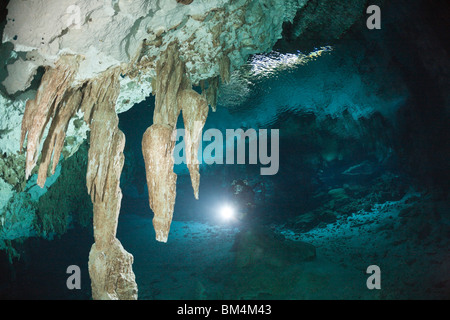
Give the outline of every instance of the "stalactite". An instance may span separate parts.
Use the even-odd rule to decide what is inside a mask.
[[[85,116],[91,130],[87,175],[87,187],[93,203],[94,211],[94,236],[95,242],[92,247],[89,256],[89,270],[92,286],[92,294],[94,299],[137,299],[137,286],[135,282],[135,276],[132,270],[133,256],[124,250],[120,242],[116,237],[118,218],[122,196],[120,185],[120,177],[124,162],[123,150],[125,145],[125,137],[118,127],[118,119],[115,109],[115,105],[120,89],[117,69],[107,73],[102,78],[92,82],[86,87],[82,109],[86,112]]]
[[[180,107],[177,102],[177,96],[179,89],[187,88],[189,84],[184,77],[185,71],[184,63],[179,59],[176,43],[171,43],[168,47],[166,51],[161,55],[160,59],[157,63],[156,70],[157,75],[154,88],[155,92],[155,109],[153,119],[153,123],[162,124],[166,124],[174,128],[176,124],[180,111]]]
[[[163,242],[167,241],[170,226],[172,219],[176,193],[176,183],[177,177],[173,170],[174,163],[172,153],[175,145],[172,136],[180,111],[177,101],[177,94],[180,87],[186,85],[183,79],[184,73],[184,65],[178,56],[176,44],[172,42],[157,63],[156,71],[157,75],[155,82],[155,109],[153,117],[153,125],[148,128],[144,134],[142,142],[142,150],[144,158],[146,170],[146,174],[149,196],[149,205],[154,213],[153,223],[157,240]]]
[[[45,129],[51,120],[47,136],[43,145],[38,177],[38,185],[44,186],[50,164],[52,174],[56,169],[64,143],[65,134],[70,120],[79,108],[84,112],[86,121],[90,126],[91,131],[90,140],[89,160],[87,172],[87,187],[93,203],[94,211],[94,242],[89,255],[89,271],[91,278],[93,299],[137,299],[137,288],[134,274],[132,270],[133,256],[124,250],[120,242],[116,237],[117,225],[122,195],[119,184],[124,161],[123,151],[125,143],[125,137],[118,127],[118,119],[115,109],[115,105],[120,89],[118,68],[105,72],[103,76],[90,82],[82,88],[72,88],[73,81],[80,58],[75,56],[62,56],[54,68],[50,68],[45,72],[35,99],[28,100],[22,122],[21,149],[27,137],[26,174],[27,179],[36,164],[40,142]]]
[[[176,43],[171,43],[157,63],[157,75],[153,82],[156,96],[153,120],[153,125],[148,128],[144,134],[142,142],[142,151],[144,156],[149,196],[149,204],[154,213],[153,223],[157,240],[163,242],[167,241],[173,215],[176,193],[176,185],[177,177],[173,170],[173,151],[175,144],[173,134],[182,107],[184,122],[190,137],[186,143],[189,149],[187,153],[192,164],[188,165],[191,174],[195,197],[198,198],[198,187],[199,183],[198,162],[191,159],[197,156],[198,138],[205,121],[208,110],[208,105],[204,97],[192,90],[192,86],[185,73],[185,67],[183,62],[179,57]]]
[[[114,109],[115,103],[114,98],[118,89],[115,85],[109,86],[105,89],[107,93],[104,100],[100,100],[95,104],[92,119],[90,125],[90,144],[88,158],[87,178],[86,180],[88,192],[94,205],[94,234],[95,242],[99,244],[103,243],[106,245],[111,242],[115,235],[116,230],[121,198],[121,193],[119,185],[120,174],[122,169],[124,158],[122,151],[125,143],[125,138],[122,132],[118,128],[118,118]]]
[[[157,240],[163,242],[167,241],[173,214],[176,194],[176,185],[177,177],[173,170],[174,161],[172,155],[174,144],[172,137],[173,129],[171,126],[163,124],[154,124],[146,130],[143,137],[142,144],[144,159],[146,167],[146,174],[149,193],[149,204],[154,213],[153,223]]]
[[[212,78],[208,79],[208,87],[205,92],[205,95],[209,105],[210,105],[213,112],[215,112],[216,111],[217,101],[219,82],[219,77],[217,76]]]
[[[225,54],[224,54],[219,64],[219,69],[221,80],[225,83],[229,83],[230,79],[230,61],[229,57]]]
[[[200,180],[198,156],[198,150],[202,132],[208,113],[208,104],[206,99],[195,91],[191,89],[180,91],[178,95],[178,105],[182,106],[183,119],[186,132],[185,133],[185,140],[187,165],[190,173],[192,186],[193,186],[195,199],[199,199],[199,188]]]
[[[68,90],[70,90],[75,73],[77,71],[80,59],[76,56],[67,55],[60,58],[54,68],[49,68],[42,77],[41,84],[34,100],[27,101],[25,110],[22,122],[20,147],[23,149],[25,138],[27,138],[26,155],[26,170],[25,168],[26,180],[30,176],[31,172],[35,166],[38,156],[39,146],[45,129],[51,118],[53,118],[60,108],[60,104]],[[42,187],[46,179],[48,163],[42,167],[39,183]],[[55,121],[65,122],[69,112]],[[58,131],[56,128],[61,126],[64,127],[65,123],[55,123],[54,128]],[[53,149],[54,146],[50,142],[44,147]],[[55,153],[53,159],[59,158],[59,154]],[[51,158],[51,150],[44,150],[44,152],[49,153]],[[55,136],[48,139],[55,139]]]
[[[85,112],[85,119],[91,128],[90,139],[91,143],[89,151],[89,163],[87,171],[87,189],[92,198],[93,203],[104,200],[105,196],[108,173],[109,166],[113,163],[114,154],[116,150],[111,149],[117,141],[121,141],[122,132],[118,128],[118,118],[115,112],[115,104],[120,88],[115,73],[111,73],[99,79],[88,84],[86,88],[81,109]]]
[[[81,91],[77,89],[68,91],[59,105],[51,124],[50,128],[43,146],[40,165],[39,166],[37,184],[42,187],[43,187],[47,178],[48,168],[52,160],[51,174],[54,174],[57,165],[63,148],[67,128],[70,120],[79,108],[82,96]]]

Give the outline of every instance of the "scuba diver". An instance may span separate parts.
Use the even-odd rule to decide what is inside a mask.
[[[254,218],[255,208],[256,208],[255,201],[255,193],[252,187],[247,180],[238,179],[233,181],[231,185],[231,196],[233,205],[237,210],[236,214],[236,218],[243,222],[243,223],[248,222]]]

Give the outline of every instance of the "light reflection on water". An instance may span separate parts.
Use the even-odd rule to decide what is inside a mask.
[[[323,54],[334,50],[329,45],[316,50],[308,54],[304,54],[299,51],[295,54],[291,53],[282,53],[274,51],[268,54],[261,54],[253,55],[249,61],[248,66],[250,67],[249,74],[250,79],[257,79],[273,77],[282,72],[292,70],[309,62],[319,57]]]
[[[275,120],[280,108],[283,109],[296,108],[296,106],[289,102],[283,103],[284,99],[280,99],[278,92],[280,85],[284,88],[283,93],[289,96],[294,90],[298,90],[299,86],[297,76],[300,67],[305,66],[307,63],[315,60],[324,54],[330,53],[334,48],[327,46],[306,54],[300,52],[294,53],[282,53],[275,51],[265,54],[257,54],[248,59],[248,63],[239,69],[232,72],[229,83],[224,83],[220,85],[219,93],[218,106],[227,109],[229,113],[239,117],[241,120],[246,119],[247,125],[254,127],[269,125]],[[267,109],[269,106],[272,110],[266,113],[254,112],[260,109]],[[276,99],[275,103],[266,99]],[[277,93],[270,97],[271,93],[274,93],[273,88]]]

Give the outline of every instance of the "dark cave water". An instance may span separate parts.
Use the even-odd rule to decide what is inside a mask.
[[[168,243],[156,242],[148,200],[141,146],[142,134],[151,123],[154,100],[153,96],[120,116],[120,127],[126,135],[125,162],[121,183],[123,197],[117,235],[124,248],[134,256],[133,266],[139,291],[139,299],[398,299],[450,299],[450,210],[447,185],[448,127],[445,118],[438,121],[431,115],[419,122],[423,130],[408,131],[408,118],[421,118],[424,101],[413,91],[425,81],[426,70],[419,67],[413,76],[409,71],[414,62],[397,61],[411,52],[411,43],[398,43],[392,48],[387,48],[400,38],[384,33],[374,35],[352,30],[344,38],[333,44],[333,51],[303,66],[297,66],[261,79],[251,79],[248,90],[229,90],[230,96],[222,96],[216,113],[210,113],[205,128],[229,128],[280,129],[280,169],[274,176],[260,176],[260,165],[201,165],[200,200],[195,200],[186,167],[182,164],[175,167],[178,178],[176,205]],[[77,226],[53,240],[28,239],[17,247],[23,254],[21,259],[10,265],[5,254],[0,255],[0,299],[90,299],[90,283],[87,267],[89,250],[93,242],[91,225],[85,228]],[[82,290],[67,290],[68,265],[79,265],[82,272]],[[368,289],[368,266],[377,265],[381,272],[381,289]],[[235,219],[224,220],[219,216],[222,205],[232,202],[239,214]],[[303,49],[308,45],[279,43],[276,48],[280,53]],[[426,85],[423,95],[432,99],[438,110],[442,103]],[[436,132],[435,143],[428,149],[424,146]],[[313,244],[315,251],[313,255],[310,247],[301,243]]]

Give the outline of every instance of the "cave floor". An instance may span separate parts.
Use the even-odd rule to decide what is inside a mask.
[[[317,247],[315,260],[279,265],[269,264],[272,257],[268,256],[253,265],[240,268],[234,262],[233,242],[240,226],[224,226],[192,221],[173,221],[168,243],[155,242],[151,218],[143,215],[129,214],[121,215],[118,233],[118,237],[126,249],[134,255],[133,267],[139,288],[139,299],[315,299],[450,299],[450,270],[449,233],[450,221],[446,220],[447,215],[435,214],[441,210],[448,210],[445,204],[440,207],[433,206],[434,218],[425,221],[415,215],[413,210],[424,196],[417,194],[407,194],[403,199],[375,205],[367,212],[363,210],[348,216],[342,216],[333,223],[301,233],[293,231],[284,225],[271,225],[272,230],[288,239],[310,243]],[[366,271],[371,264],[379,266],[381,273],[381,289],[368,290],[366,283],[370,275]]]
[[[243,267],[236,263],[236,251],[234,247],[236,236],[244,228],[238,223],[231,225],[201,221],[173,221],[167,244],[155,241],[151,212],[141,213],[135,208],[124,206],[125,213],[120,214],[117,236],[126,250],[134,256],[133,269],[139,289],[138,298],[144,300],[228,299],[232,300],[251,299],[337,299],[350,300],[371,299],[450,299],[450,224],[448,199],[433,195],[410,192],[399,200],[382,202],[349,214],[342,214],[332,223],[320,225],[306,231],[295,230],[290,223],[269,225],[271,232],[288,240],[308,242],[316,247],[316,257],[312,261],[280,262],[275,255],[281,248],[261,253],[260,259]],[[29,239],[22,247],[28,252],[10,268],[5,268],[0,283],[0,299],[90,299],[90,284],[87,266],[88,253],[93,239],[90,228],[75,228],[60,237],[50,240]],[[82,274],[82,290],[68,290],[66,286],[66,267],[73,264],[80,265]],[[366,285],[368,277],[367,268],[372,265],[379,266],[381,273],[381,289],[369,290]],[[262,250],[257,244],[247,252]]]

